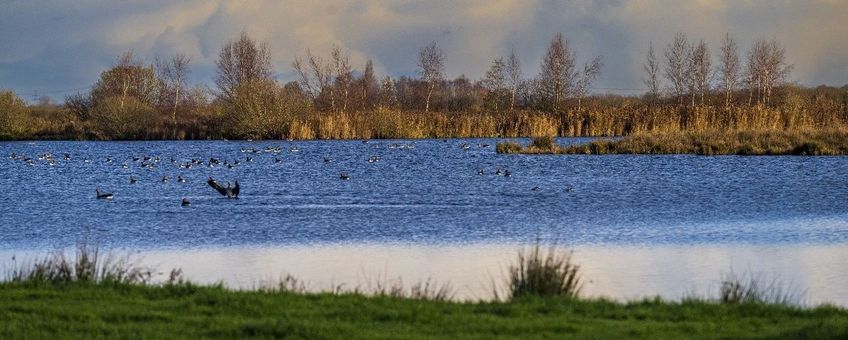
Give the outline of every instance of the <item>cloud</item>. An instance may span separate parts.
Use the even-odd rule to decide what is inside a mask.
[[[715,53],[725,32],[734,33],[743,49],[758,37],[776,38],[786,47],[788,60],[796,65],[792,78],[806,85],[848,83],[848,44],[843,39],[848,33],[848,4],[838,0],[787,1],[751,0],[747,1],[589,0],[473,0],[461,2],[393,1],[283,1],[257,0],[121,1],[92,0],[57,2],[16,0],[4,2],[0,22],[0,87],[10,87],[22,93],[68,89],[90,85],[121,51],[131,50],[146,59],[181,52],[192,57],[192,79],[196,82],[211,83],[215,59],[221,46],[244,30],[255,38],[269,43],[280,80],[291,80],[291,59],[307,50],[326,55],[333,44],[349,49],[353,64],[361,69],[367,59],[373,59],[378,74],[415,75],[417,49],[433,40],[445,50],[447,75],[479,79],[494,57],[505,55],[513,48],[520,55],[526,76],[534,76],[546,47],[555,32],[563,32],[581,61],[602,54],[606,66],[597,87],[641,89],[641,67],[649,41],[660,52],[676,32],[686,32],[692,40],[704,39]]]

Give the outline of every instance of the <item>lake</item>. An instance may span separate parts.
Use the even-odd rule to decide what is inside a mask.
[[[649,155],[569,156],[497,155],[494,139],[433,140],[309,141],[63,142],[9,142],[0,144],[0,265],[9,267],[12,253],[24,257],[70,246],[87,235],[106,247],[135,251],[164,268],[182,266],[190,278],[208,282],[223,280],[232,286],[247,287],[286,273],[298,274],[317,289],[341,282],[356,286],[377,277],[401,277],[408,282],[427,276],[469,288],[456,293],[468,298],[487,294],[488,275],[499,279],[518,249],[539,239],[575,249],[575,259],[586,268],[587,293],[622,298],[661,294],[672,297],[705,292],[730,270],[769,273],[806,289],[812,302],[830,301],[848,306],[848,257],[848,157],[653,156]],[[205,183],[210,175],[222,183],[239,181],[240,199],[225,199]],[[114,193],[113,200],[95,200],[95,188]],[[575,143],[587,139],[563,138],[560,143]],[[188,208],[179,204],[184,196],[192,202]]]

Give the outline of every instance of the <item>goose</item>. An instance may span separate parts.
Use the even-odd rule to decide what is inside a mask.
[[[99,188],[96,188],[96,199],[104,199],[108,200],[109,199],[113,199],[114,196],[113,193],[109,193],[101,192]]]
[[[186,207],[191,205],[191,203],[188,199],[184,197],[181,201],[181,205],[182,207]]]
[[[238,181],[235,181],[235,187],[231,186],[229,182],[228,182],[226,187],[224,187],[213,178],[210,176],[207,182],[207,184],[217,191],[220,194],[229,198],[238,198],[240,190],[240,186]]]

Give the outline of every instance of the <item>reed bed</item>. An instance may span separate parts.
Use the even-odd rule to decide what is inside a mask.
[[[711,155],[798,155],[811,156],[848,155],[848,130],[806,130],[793,132],[781,131],[744,131],[728,132],[718,131],[696,132],[666,132],[640,133],[616,140],[600,139],[585,144],[562,146],[554,144],[542,144],[534,143],[526,147],[517,147],[513,144],[501,146],[497,151],[503,153],[546,154],[591,154],[595,155],[614,154],[680,154]]]

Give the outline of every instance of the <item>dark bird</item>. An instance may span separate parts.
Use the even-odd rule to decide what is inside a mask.
[[[277,163],[283,162],[282,161],[280,158],[275,156],[274,162]]]
[[[504,177],[509,177],[511,176],[511,172],[509,170],[505,170],[504,173]]]
[[[231,186],[229,182],[228,182],[226,187],[223,186],[211,177],[207,180],[208,185],[215,189],[220,194],[229,198],[238,198],[240,190],[240,186],[238,181],[235,181],[235,187]]]
[[[566,185],[564,189],[565,192],[572,192],[574,190],[572,186],[568,185]]]
[[[130,176],[129,182],[131,183],[129,184],[134,184],[139,180],[134,176]]]
[[[186,182],[185,178],[184,178],[180,175],[179,174],[177,181],[180,183],[184,183]]]
[[[480,169],[478,172],[478,174],[482,176],[486,174],[485,173],[483,169]]]
[[[350,176],[345,172],[341,172],[339,178],[342,180],[349,180],[350,178]]]
[[[181,201],[181,205],[182,207],[186,207],[191,205],[191,203],[188,199],[184,197]]]
[[[111,199],[114,197],[113,193],[111,193],[101,192],[99,188],[96,188],[96,198],[99,199]]]
[[[541,190],[541,188],[537,186],[534,187],[530,190],[536,192]]]
[[[166,175],[164,176],[163,176],[161,181],[164,183],[167,183],[169,179],[170,178]]]
[[[324,157],[323,160],[325,163],[329,163],[333,161],[330,158],[326,157]]]

